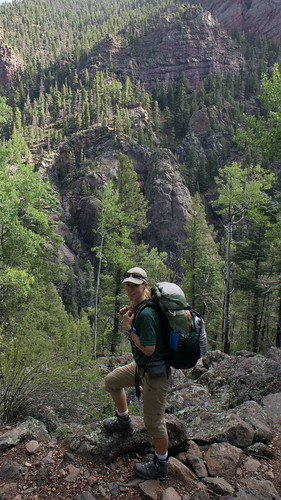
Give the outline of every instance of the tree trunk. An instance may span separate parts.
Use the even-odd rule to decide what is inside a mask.
[[[101,271],[102,259],[103,250],[104,238],[104,234],[102,234],[101,238],[100,251],[99,262],[98,266],[97,279],[96,285],[95,304],[95,316],[94,320],[93,339],[93,354],[95,360],[96,358],[97,335],[98,312],[99,290],[100,280]]]
[[[259,334],[260,333],[258,317],[259,317],[259,293],[257,289],[256,289],[254,293],[254,299],[253,303],[254,307],[253,316],[253,351],[257,353],[258,352]],[[259,273],[259,260],[256,260],[255,265],[255,281],[256,285],[258,283]]]
[[[118,337],[119,329],[119,319],[120,303],[120,299],[121,277],[121,273],[120,269],[116,272],[115,291],[114,312],[113,330],[112,333],[111,350],[111,354],[114,355],[116,354],[117,341]]]
[[[281,347],[281,284],[279,284],[279,311],[277,328],[276,335],[276,347],[279,348]]]
[[[229,335],[229,314],[230,292],[230,268],[231,264],[230,263],[231,247],[232,233],[233,223],[232,218],[228,224],[227,238],[226,257],[225,285],[224,295],[223,314],[222,340],[223,346],[223,353],[229,354],[230,350]]]

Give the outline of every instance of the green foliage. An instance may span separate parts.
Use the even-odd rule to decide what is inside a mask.
[[[262,158],[280,158],[281,111],[280,99],[281,83],[281,78],[278,63],[273,66],[272,74],[269,78],[265,73],[262,75],[261,92],[260,98],[264,106],[264,111],[263,116],[245,116],[245,122],[246,126],[244,130],[242,128],[237,134],[236,139],[240,146],[247,145],[257,150]]]
[[[254,218],[263,218],[264,214],[262,208],[269,200],[267,192],[271,187],[274,179],[274,175],[265,171],[260,165],[246,167],[244,168],[239,164],[235,162],[230,166],[226,166],[219,171],[219,177],[215,178],[218,189],[219,197],[212,204],[219,207],[218,213],[226,217],[227,223],[230,219],[233,223],[239,221],[246,211],[247,215]]]
[[[11,107],[7,105],[6,100],[7,102],[7,98],[4,97],[0,97],[0,138],[3,139],[3,137],[7,137],[10,131],[13,117],[12,114],[12,109]]]
[[[271,202],[271,198],[268,193],[274,179],[273,174],[267,172],[258,165],[256,166],[243,167],[237,163],[233,163],[230,167],[226,166],[219,171],[220,177],[216,178],[218,193],[218,200],[212,203],[214,206],[218,206],[218,212],[222,217],[227,232],[225,267],[225,281],[223,323],[223,343],[225,352],[229,352],[230,310],[230,293],[232,274],[232,251],[233,231],[239,227],[245,219],[248,226],[254,227],[253,235],[260,234],[261,227],[265,231],[268,224],[271,224],[272,217],[270,208]],[[253,349],[257,352],[259,335],[258,324],[258,304],[260,293],[258,290],[258,281],[260,278],[260,265],[261,257],[256,252],[253,256],[254,276],[254,286],[249,291],[249,282],[247,282],[247,291],[252,294],[252,298],[254,311],[251,328],[253,332]],[[260,251],[260,242],[256,242],[256,245]],[[240,286],[243,287],[242,281],[240,279]],[[250,320],[249,315],[247,320],[249,325]]]
[[[11,267],[22,268],[38,276],[51,275],[58,276],[59,264],[58,257],[54,258],[57,248],[61,241],[54,231],[56,226],[51,215],[56,213],[58,206],[58,201],[49,184],[43,182],[39,174],[33,171],[33,167],[22,159],[21,141],[16,136],[9,141],[6,147],[0,146],[0,177],[1,193],[0,200],[1,222],[0,253],[0,261]]]
[[[218,246],[215,242],[213,228],[207,224],[205,210],[198,193],[193,197],[191,214],[185,226],[186,236],[186,241],[180,245],[181,253],[181,263],[183,271],[182,286],[184,290],[188,301],[196,311],[203,315],[208,327],[208,335],[209,341],[214,343],[217,349],[216,344],[221,322],[221,311],[223,291],[222,272],[222,261],[219,255]]]

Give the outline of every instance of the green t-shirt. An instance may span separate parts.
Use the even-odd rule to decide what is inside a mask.
[[[132,348],[132,352],[135,360],[137,364],[141,365],[145,365],[148,361],[158,361],[164,359],[165,355],[163,344],[162,336],[161,323],[159,315],[155,308],[150,306],[147,306],[139,313],[137,321],[137,326],[133,320],[133,327],[136,333],[140,338],[141,345],[156,345],[157,347],[152,355],[148,357],[131,341]]]

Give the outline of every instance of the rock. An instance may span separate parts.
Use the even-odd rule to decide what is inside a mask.
[[[41,466],[36,473],[36,483],[39,487],[46,484],[49,480],[50,482],[50,471],[45,467]]]
[[[186,453],[189,453],[197,457],[202,459],[203,457],[200,447],[193,441],[188,441],[186,445]]]
[[[178,417],[182,419],[186,422],[188,439],[193,440],[199,443],[204,443],[227,442],[242,449],[252,444],[254,440],[254,429],[242,420],[236,414],[226,412],[204,411],[191,412],[187,409],[177,413]]]
[[[230,72],[233,76],[239,73],[241,66],[243,66],[244,58],[239,47],[234,45],[231,39],[210,13],[194,6],[189,6],[178,16],[161,16],[155,28],[139,34],[139,44],[138,49],[132,56],[132,48],[126,46],[126,40],[120,43],[121,32],[118,38],[114,36],[107,37],[94,49],[87,62],[87,66],[95,73],[97,66],[101,69],[106,68],[111,60],[116,72],[126,75],[128,72],[128,68],[132,68],[135,79],[140,81],[146,89],[151,89],[158,85],[164,85],[168,86],[177,81],[185,74],[189,81],[191,88],[196,88],[205,77],[221,73],[223,77]],[[149,52],[146,47],[152,47]],[[171,46],[174,47],[171,54]]]
[[[0,496],[1,500],[15,500],[17,494],[18,486],[17,488],[17,483],[8,483],[1,486],[0,487]]]
[[[207,353],[202,360],[202,364],[204,368],[208,370],[209,368],[213,367],[213,365],[217,366],[217,363],[227,362],[225,363],[228,364],[228,361],[232,359],[229,355],[226,354],[219,350],[215,350],[213,351],[208,351]],[[198,376],[196,376],[196,366],[192,371],[192,378],[198,378]]]
[[[281,348],[277,348],[273,346],[265,353],[265,357],[266,357],[275,361],[280,364],[281,364]]]
[[[277,500],[275,499],[277,498],[273,499],[272,495],[269,495],[266,493],[261,492],[252,488],[239,486],[236,490],[234,495],[228,495],[224,497],[224,500],[255,500]]]
[[[186,453],[186,460],[188,464],[192,469],[195,473],[198,478],[206,477],[208,476],[208,472],[204,462],[203,459],[196,456],[189,452],[190,453]]]
[[[146,431],[142,417],[132,416],[132,421],[135,431],[133,435],[128,437],[121,436],[117,434],[107,434],[104,429],[102,422],[94,425],[91,431],[76,436],[71,440],[70,445],[71,450],[87,457],[99,457],[103,459],[108,463],[120,456],[124,456],[128,453],[136,453],[145,454],[153,449],[152,441]],[[166,419],[170,443],[171,448],[175,450],[183,447],[187,440],[185,424],[175,417],[167,415]]]
[[[243,464],[243,468],[249,472],[257,472],[257,471],[261,465],[259,461],[254,459],[250,457],[246,459]]]
[[[242,458],[243,454],[242,450],[227,443],[217,443],[211,445],[205,453],[204,457],[207,464],[207,468],[210,476],[219,476],[227,480],[231,480],[236,473],[237,467],[240,462]]]
[[[255,441],[259,441],[265,443],[269,443],[272,439],[274,427],[273,422],[271,415],[265,411],[265,409],[254,401],[247,401],[239,406],[231,410],[231,412],[237,415],[244,421],[254,428],[255,434]]]
[[[202,108],[204,109],[199,109],[194,112],[189,121],[188,132],[188,134],[193,134],[197,137],[199,138],[202,136],[207,135],[207,133],[210,128],[210,120],[207,108]]]
[[[75,467],[71,464],[66,467],[69,473],[67,477],[66,476],[66,481],[70,482],[74,482],[76,480],[80,473],[80,469],[79,469]]]
[[[87,492],[83,492],[82,494],[78,495],[77,500],[95,500],[95,498],[91,493]]]
[[[17,56],[12,48],[3,42],[2,37],[2,29],[0,35],[0,85],[6,85],[6,84],[18,81],[21,72],[24,68],[24,64],[22,60]]]
[[[211,491],[218,495],[224,495],[233,494],[234,492],[234,488],[226,481],[222,478],[218,477],[211,478],[209,477],[207,478],[203,478],[202,481]]]
[[[209,500],[210,497],[206,486],[202,482],[200,482],[196,484],[196,489],[192,495],[190,500]]]
[[[250,478],[248,479],[247,480],[247,487],[257,491],[264,495],[262,498],[265,499],[280,500],[280,497],[274,486],[271,482],[267,480]]]
[[[108,482],[108,487],[112,496],[115,497],[118,495],[118,486],[116,482],[110,482],[109,484]]]
[[[141,493],[144,497],[145,498],[153,500],[157,500],[161,490],[160,484],[158,480],[148,480],[143,482],[139,484],[139,489]]]
[[[75,458],[73,454],[68,452],[65,452],[63,456],[63,459],[67,462],[74,462],[75,460]]]
[[[30,455],[36,454],[40,448],[38,441],[34,440],[32,440],[25,444],[25,446],[26,452]]]
[[[208,494],[207,490],[199,489],[201,490],[196,490],[190,498],[190,500],[208,500],[210,499],[209,492]]]
[[[162,494],[161,499],[162,500],[181,500],[181,497],[176,491],[173,487],[168,487],[170,488],[165,489]]]
[[[250,3],[243,0],[227,0],[222,4],[220,0],[192,0],[196,4],[200,3],[202,7],[208,9],[218,20],[231,35],[236,29],[250,35],[257,37],[262,37],[268,40],[273,41],[281,42],[281,32],[280,28],[281,16],[279,4],[276,0],[252,0]]]
[[[254,443],[253,445],[248,447],[246,451],[251,455],[255,457],[271,459],[275,459],[276,458],[274,453],[269,446],[268,446],[263,443]]]
[[[50,436],[43,424],[33,419],[29,419],[29,420],[8,431],[4,433],[0,436],[0,450],[2,450],[15,446],[27,436],[33,436],[43,441],[50,441]]]
[[[105,498],[106,497],[106,493],[105,488],[101,485],[98,486],[98,491],[101,496]]]
[[[168,395],[167,402],[167,413],[172,413],[177,414],[177,412],[187,407],[191,407],[210,408],[212,407],[212,402],[211,397],[207,388],[190,380],[176,387],[172,387]]]
[[[269,359],[259,354],[248,357],[243,355],[235,356],[224,356],[219,360],[215,358],[215,352],[210,351],[204,358],[204,366],[209,369],[198,378],[200,384],[206,385],[212,397],[221,402],[224,406],[227,404],[229,408],[234,408],[242,404],[246,401],[254,401],[260,405],[265,394],[268,394],[281,392],[281,364],[271,359]]]
[[[174,457],[170,457],[169,462],[169,475],[172,476],[176,477],[186,484],[194,484],[196,479],[196,477],[194,473],[187,467],[182,463]]]
[[[281,392],[277,393],[269,394],[262,399],[262,404],[267,414],[272,418],[274,423],[276,424],[281,423]]]
[[[143,146],[139,145],[136,141],[123,134],[116,134],[108,127],[101,127],[97,126],[74,135],[61,145],[53,167],[53,176],[57,175],[63,164],[66,176],[69,169],[69,154],[74,151],[79,165],[82,148],[85,159],[90,160],[93,166],[88,175],[77,178],[76,184],[64,192],[62,204],[62,215],[66,226],[71,226],[74,208],[78,222],[79,230],[86,245],[96,246],[95,234],[93,230],[96,226],[98,212],[100,204],[93,194],[84,196],[81,191],[81,182],[86,182],[90,187],[90,192],[94,193],[96,189],[103,189],[109,179],[116,176],[119,153],[126,154],[132,163],[137,173],[140,185],[149,204],[148,218],[150,225],[144,232],[144,239],[153,247],[159,247],[164,244],[166,251],[178,254],[178,242],[185,240],[184,222],[188,219],[192,202],[189,190],[186,186],[182,175],[180,166],[174,155],[167,149],[161,149],[156,153]],[[67,244],[71,251],[75,251],[76,240]],[[97,161],[102,167],[97,170],[96,165]],[[178,224],[179,219],[182,223]]]
[[[20,477],[20,467],[21,467],[19,463],[9,460],[8,460],[4,462],[0,468],[0,479],[10,479],[16,477]]]
[[[55,462],[54,458],[53,460],[53,455],[51,450],[42,460],[42,464],[45,465],[56,463]]]

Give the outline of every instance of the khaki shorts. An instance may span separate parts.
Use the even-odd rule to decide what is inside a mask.
[[[143,389],[142,397],[143,399],[143,411],[145,427],[150,436],[154,438],[162,438],[166,436],[167,432],[165,419],[164,415],[167,395],[171,382],[171,377],[164,377],[149,379],[143,369],[144,368],[139,368],[139,374],[140,384]],[[110,393],[116,395],[121,395],[125,387],[134,387],[135,381],[136,363],[133,362],[128,365],[117,368],[107,375],[105,379],[105,389]]]

